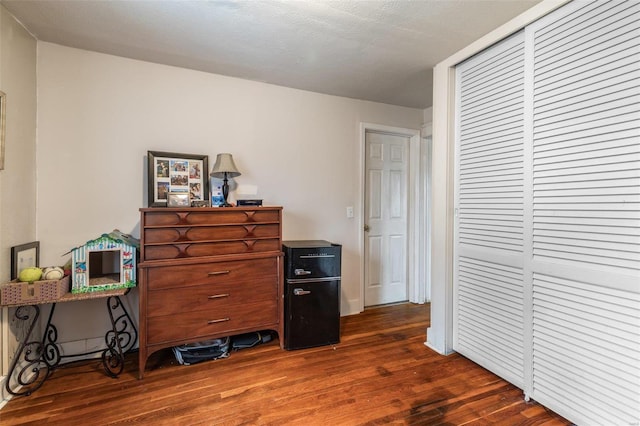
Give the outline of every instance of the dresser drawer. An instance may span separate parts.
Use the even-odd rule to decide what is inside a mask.
[[[278,238],[280,234],[280,229],[279,224],[245,224],[243,225],[211,226],[187,227],[150,228],[144,230],[144,238],[145,244],[206,241],[214,241],[234,239],[246,239],[270,237],[273,238]]]
[[[174,341],[195,341],[202,337],[219,334],[230,335],[236,334],[235,330],[250,328],[257,330],[261,329],[265,326],[272,325],[277,318],[278,303],[274,300],[262,302],[223,307],[206,311],[186,312],[180,315],[170,315],[151,318],[147,316],[147,332],[149,344],[159,344]]]
[[[144,261],[156,260],[188,258],[236,254],[243,254],[274,251],[281,251],[281,241],[277,238],[272,239],[250,239],[234,241],[207,242],[193,243],[186,242],[180,243],[153,245],[145,245],[144,250]]]
[[[155,226],[199,225],[205,225],[214,223],[219,224],[241,224],[255,222],[270,222],[279,223],[280,219],[280,209],[253,209],[223,208],[201,209],[195,208],[190,210],[182,209],[177,210],[165,209],[161,209],[144,212],[144,226],[150,227]]]
[[[189,264],[166,266],[150,267],[145,269],[146,279],[148,290],[154,290],[204,285],[215,285],[254,282],[260,282],[269,278],[277,279],[278,269],[277,257],[270,257],[257,259]]]
[[[254,279],[248,281],[215,283],[198,286],[149,291],[147,298],[147,317],[152,317],[206,310],[211,310],[215,311],[241,305],[248,301],[255,302],[263,302],[277,300],[278,286],[277,276],[272,278]]]

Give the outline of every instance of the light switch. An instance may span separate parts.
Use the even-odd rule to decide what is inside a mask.
[[[352,206],[347,206],[346,209],[347,218],[353,218],[354,216],[354,211]]]

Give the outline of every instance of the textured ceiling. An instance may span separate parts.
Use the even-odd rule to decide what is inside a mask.
[[[534,5],[541,0],[384,0],[300,1],[286,0],[219,1],[99,0],[0,0],[2,4],[39,40],[99,52],[328,94],[417,108],[429,107],[432,102],[432,68],[439,62]]]

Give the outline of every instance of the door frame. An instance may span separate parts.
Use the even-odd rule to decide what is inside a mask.
[[[365,213],[365,200],[366,162],[365,137],[367,131],[409,137],[408,179],[407,192],[408,203],[407,220],[407,255],[407,274],[409,297],[409,301],[415,303],[424,303],[428,297],[426,293],[426,283],[425,274],[422,268],[418,268],[421,249],[421,239],[416,236],[426,237],[426,227],[420,217],[426,215],[426,210],[420,183],[421,167],[420,155],[421,135],[420,130],[395,127],[363,122],[360,125],[360,166],[359,199],[361,213],[358,217],[358,226],[360,262],[360,283],[359,312],[364,311],[365,273],[365,267],[364,244],[365,234],[363,229]]]

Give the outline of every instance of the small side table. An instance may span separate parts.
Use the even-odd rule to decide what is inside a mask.
[[[20,321],[29,321],[28,330],[24,339],[20,344],[9,369],[4,388],[12,395],[19,396],[27,396],[39,389],[55,368],[59,366],[62,359],[83,356],[102,352],[102,363],[105,371],[108,376],[115,378],[124,370],[124,354],[131,350],[137,341],[138,335],[134,322],[125,308],[120,298],[128,293],[129,289],[122,289],[78,294],[69,293],[56,300],[30,305],[1,305],[5,306],[17,306],[15,317]],[[106,297],[108,314],[111,322],[111,328],[105,333],[105,344],[106,348],[77,354],[62,355],[57,341],[58,337],[58,330],[52,322],[53,315],[57,303],[87,300]],[[52,304],[41,341],[31,340],[33,331],[40,316],[40,305]],[[26,364],[18,369],[18,364],[22,360]],[[15,382],[15,388],[11,387]]]

